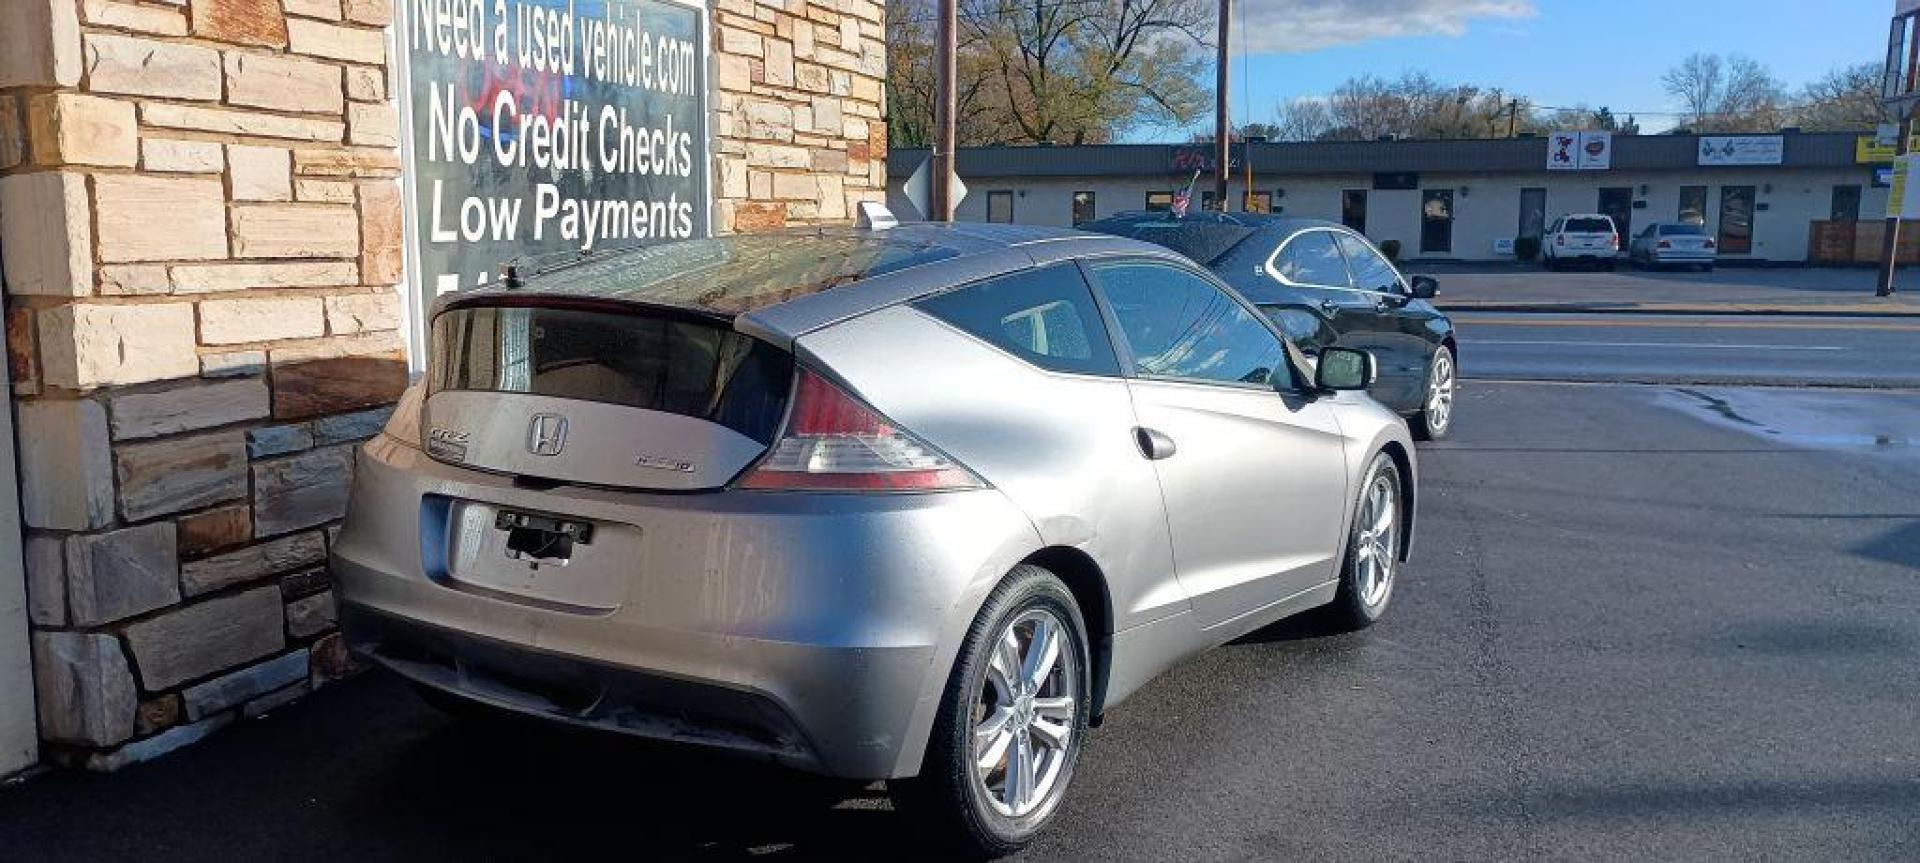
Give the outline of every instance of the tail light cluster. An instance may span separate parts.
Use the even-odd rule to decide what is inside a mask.
[[[1610,244],[1612,249],[1617,250],[1620,248],[1621,239],[1619,234],[1615,233],[1610,236]]]
[[[812,370],[802,367],[798,372],[786,428],[765,457],[740,480],[737,487],[762,490],[869,491],[933,491],[983,487],[979,477]]]
[[[1657,244],[1657,248],[1664,249],[1671,249],[1673,246],[1671,241],[1667,240],[1660,240]]]
[[[1709,249],[1713,249],[1717,248],[1717,244],[1715,240],[1711,238],[1709,238],[1704,241],[1704,248]]]

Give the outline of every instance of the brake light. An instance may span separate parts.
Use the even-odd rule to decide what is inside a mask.
[[[816,373],[803,367],[798,373],[787,426],[764,459],[739,481],[739,488],[767,490],[878,491],[928,491],[976,488],[985,485],[977,476]]]
[[[1668,240],[1661,240],[1657,243],[1657,247],[1661,249],[1668,249],[1672,248],[1672,242]]]
[[[1616,233],[1611,235],[1610,236],[1610,247],[1616,250],[1620,247],[1620,236]]]

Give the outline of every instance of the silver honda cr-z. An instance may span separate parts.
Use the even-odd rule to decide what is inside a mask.
[[[886,229],[815,229],[674,243],[518,275],[504,286],[445,296],[433,310],[427,373],[358,458],[351,504],[332,556],[349,643],[447,707],[493,707],[572,724],[759,755],[832,776],[893,779],[897,797],[981,852],[1005,853],[1029,839],[1058,809],[1089,726],[1162,670],[1195,653],[1309,608],[1356,629],[1384,612],[1413,533],[1415,455],[1403,420],[1364,395],[1373,367],[1367,354],[1329,348],[1312,371],[1258,312],[1203,270],[1155,245],[1059,230],[998,225],[905,225]]]

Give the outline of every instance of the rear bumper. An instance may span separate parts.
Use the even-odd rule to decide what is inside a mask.
[[[1654,263],[1660,265],[1673,265],[1686,264],[1690,265],[1715,263],[1717,259],[1717,253],[1708,251],[1657,250],[1650,253],[1650,260]]]
[[[346,636],[354,650],[421,684],[533,716],[642,736],[764,755],[797,767],[851,778],[886,778],[917,773],[929,729],[961,638],[992,584],[1038,544],[1032,526],[1002,495],[993,490],[927,495],[816,495],[771,493],[639,494],[563,487],[544,491],[515,487],[505,478],[449,467],[382,435],[361,449],[348,516],[331,554]],[[616,608],[591,612],[521,599],[429,574],[439,531],[424,529],[434,498],[455,498],[560,513],[605,524],[637,525],[643,537]]]

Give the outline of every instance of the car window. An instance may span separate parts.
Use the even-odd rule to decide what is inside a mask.
[[[1211,382],[1268,385],[1278,378],[1291,384],[1283,342],[1248,309],[1207,280],[1185,270],[1150,262],[1104,262],[1091,265],[1088,270],[1110,305],[1131,353],[1137,374]]]
[[[1561,233],[1562,219],[1556,218],[1547,230],[1547,233]]]
[[[1614,229],[1610,221],[1603,218],[1572,218],[1567,220],[1566,231],[1570,233],[1612,233]]]
[[[1274,261],[1274,267],[1284,279],[1298,284],[1337,287],[1352,287],[1352,283],[1345,260],[1330,231],[1314,230],[1297,235],[1284,246]]]
[[[1116,376],[1120,369],[1104,323],[1078,267],[1068,262],[988,279],[919,301],[916,307],[1027,362],[1048,370]]]
[[[1667,224],[1659,226],[1660,234],[1666,236],[1704,236],[1705,232],[1702,226],[1693,224]]]
[[[1346,255],[1352,271],[1354,285],[1359,288],[1386,293],[1403,293],[1399,273],[1366,242],[1347,234],[1340,234],[1338,238],[1339,245]]]

